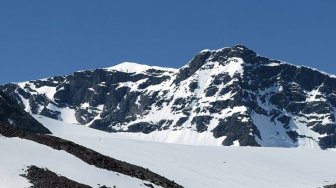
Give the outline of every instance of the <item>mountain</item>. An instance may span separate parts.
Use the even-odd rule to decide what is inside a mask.
[[[283,147],[334,148],[336,144],[335,125],[336,91],[336,77],[311,68],[293,65],[264,57],[242,45],[237,45],[232,47],[215,50],[203,50],[184,66],[178,69],[147,66],[134,63],[123,63],[109,68],[81,71],[65,76],[57,76],[49,78],[18,83],[3,84],[0,89],[15,98],[22,108],[33,114],[38,114],[68,123],[80,124],[104,131],[125,134],[138,133],[133,135],[146,139],[150,138],[159,141],[179,143],[220,145]]]

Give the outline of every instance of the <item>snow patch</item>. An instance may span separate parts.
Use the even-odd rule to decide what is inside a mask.
[[[241,76],[243,73],[243,68],[242,64],[244,63],[243,59],[234,57],[235,58],[230,58],[228,59],[228,63],[225,65],[224,70],[226,72],[230,75],[231,79],[233,77],[235,73],[239,73]]]
[[[130,62],[126,62],[119,64],[105,69],[109,71],[117,71],[129,73],[141,73],[146,71],[150,69],[154,69],[158,70],[167,71],[177,72],[177,69],[171,68],[167,68],[155,66],[150,66],[136,63]]]

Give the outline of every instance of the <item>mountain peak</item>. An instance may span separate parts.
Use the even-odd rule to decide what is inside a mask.
[[[217,49],[204,49],[199,52],[199,54],[202,54],[210,52],[211,54],[211,52],[214,53],[224,51],[254,51],[242,44],[237,44],[231,47],[225,47]]]
[[[254,51],[242,44],[237,44],[231,47],[226,47],[214,50],[206,49],[200,51],[194,59],[202,59],[204,60],[210,58],[211,61],[226,61],[228,57],[229,58],[235,57],[239,58],[243,58],[244,62],[252,63],[257,60],[258,62],[261,58]],[[257,58],[255,57],[259,57],[259,59]]]
[[[115,71],[131,73],[138,73],[145,72],[148,70],[152,69],[164,71],[176,72],[177,70],[173,68],[168,68],[155,66],[151,66],[137,63],[133,62],[125,62],[118,64],[114,66],[107,68],[105,68],[105,70],[110,71]]]
[[[233,48],[243,50],[252,50],[250,49],[244,45],[242,44],[237,44],[232,47],[230,48]]]

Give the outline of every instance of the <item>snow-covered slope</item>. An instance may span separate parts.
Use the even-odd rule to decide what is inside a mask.
[[[260,56],[253,51],[242,45],[237,45],[232,47],[215,50],[204,50],[200,52],[189,62],[179,69],[154,67],[132,63],[124,63],[109,68],[86,71],[80,71],[68,76],[58,76],[40,80],[7,84],[0,87],[4,91],[14,97],[26,111],[69,123],[76,123],[109,132],[119,132],[143,138],[149,140],[177,143],[211,145],[223,145],[281,147],[332,148],[336,147],[336,78],[311,68],[297,66]]]
[[[8,138],[0,136],[0,149],[1,153],[0,168],[0,187],[7,188],[22,188],[31,186],[27,179],[19,175],[26,173],[25,170],[28,166],[34,165],[40,167],[46,168],[58,174],[66,177],[72,180],[94,187],[100,187],[98,184],[110,187],[114,186],[127,188],[130,187],[143,187],[145,183],[140,180],[109,171],[97,168],[93,165],[89,165],[74,156],[62,151],[55,150],[49,147],[30,141],[18,138]]]
[[[83,126],[63,123],[41,116],[34,116],[43,124],[57,136],[64,138],[94,149],[104,154],[142,166],[144,166],[161,174],[170,179],[174,180],[187,188],[222,187],[242,188],[249,187],[270,187],[274,188],[281,187],[295,188],[318,187],[335,183],[334,169],[336,169],[336,152],[332,151],[311,150],[296,148],[289,149],[281,148],[232,147],[194,146],[159,143],[136,140],[136,137],[129,138],[128,136],[108,133],[96,130]]]

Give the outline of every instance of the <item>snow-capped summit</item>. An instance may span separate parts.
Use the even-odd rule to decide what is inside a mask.
[[[108,68],[77,72],[72,75],[53,77],[46,79],[14,84],[6,84],[0,87],[5,92],[13,96],[28,112],[45,116],[65,122],[85,125],[97,129],[120,134],[129,134],[145,139],[173,143],[216,145],[256,146],[327,148],[332,148],[336,146],[336,110],[336,78],[310,68],[297,66],[260,56],[252,50],[242,45],[236,45],[232,47],[215,50],[202,50],[184,66],[179,69],[164,68],[133,63],[124,63]]]
[[[114,66],[108,68],[104,68],[108,71],[117,71],[129,73],[138,73],[145,72],[149,70],[156,70],[169,71],[173,72],[177,71],[177,69],[171,68],[166,68],[155,66],[150,66],[136,63],[132,62],[125,62],[118,64]]]

